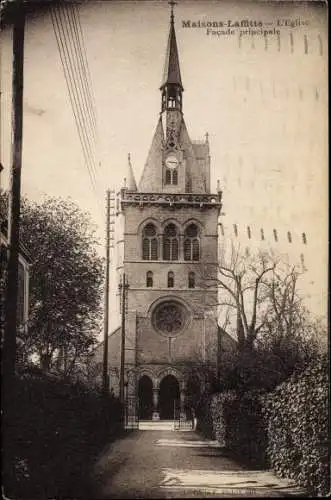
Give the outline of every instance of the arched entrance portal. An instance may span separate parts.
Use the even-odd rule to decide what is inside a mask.
[[[151,379],[146,375],[145,375],[140,378],[138,386],[139,410],[139,418],[144,420],[151,419],[152,415],[153,407],[153,384]]]
[[[168,375],[163,378],[160,384],[159,400],[160,418],[163,419],[174,419],[174,414],[175,402],[179,404],[180,393],[179,384],[176,378],[172,375]]]

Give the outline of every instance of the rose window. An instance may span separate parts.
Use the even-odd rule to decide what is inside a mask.
[[[166,302],[159,305],[155,310],[153,314],[153,323],[155,328],[165,334],[172,335],[179,333],[184,327],[186,323],[187,315],[185,311],[181,305],[175,302]]]

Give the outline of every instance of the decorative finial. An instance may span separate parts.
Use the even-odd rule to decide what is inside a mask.
[[[128,154],[128,162],[130,165],[131,161],[131,156],[129,152]]]
[[[128,187],[127,186],[127,180],[125,176],[123,180],[124,182],[124,188]]]
[[[209,141],[209,134],[207,131],[205,134],[205,141],[207,145]]]
[[[171,6],[171,23],[174,23],[174,5],[175,5],[178,3],[174,0],[169,0],[168,4]]]

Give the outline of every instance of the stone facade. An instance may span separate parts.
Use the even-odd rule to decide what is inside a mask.
[[[217,304],[218,222],[221,208],[221,191],[211,195],[210,180],[210,161],[208,135],[201,141],[191,141],[183,118],[182,107],[182,87],[173,14],[171,14],[169,37],[164,75],[161,88],[161,112],[138,188],[129,158],[125,184],[118,195],[117,205],[116,238],[118,284],[124,275],[128,285],[125,308],[125,377],[126,397],[138,402],[141,414],[145,418],[172,418],[177,407],[183,415],[188,391],[188,366],[207,363],[211,369],[216,370],[216,357],[218,337]],[[110,383],[116,395],[119,389],[121,327],[109,336]]]

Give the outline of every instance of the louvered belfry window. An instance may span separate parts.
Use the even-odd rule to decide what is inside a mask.
[[[166,168],[165,175],[165,184],[168,185],[177,185],[178,183],[178,173],[177,169],[171,169],[173,170],[167,169]]]
[[[164,231],[163,242],[163,260],[178,260],[178,234],[177,229],[175,225],[171,223],[166,227]]]
[[[187,228],[185,232],[184,245],[184,259],[187,261],[200,261],[200,249],[199,230],[195,224],[190,224]]]
[[[143,254],[143,260],[158,260],[158,244],[157,240],[156,229],[152,223],[148,223],[144,229],[143,234],[142,248]]]

